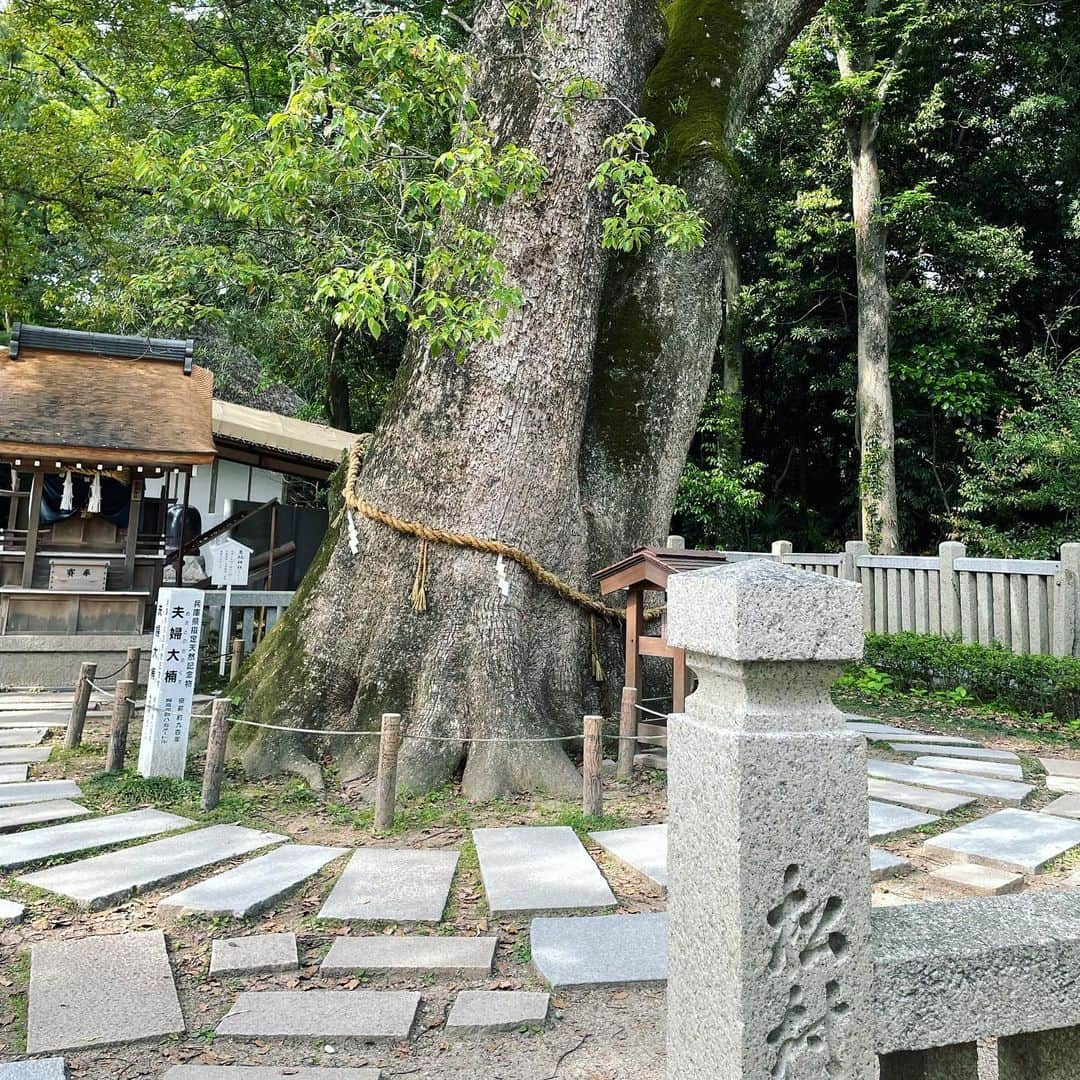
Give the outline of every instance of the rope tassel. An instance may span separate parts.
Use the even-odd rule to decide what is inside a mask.
[[[426,539],[421,539],[419,544],[417,566],[412,589],[412,605],[415,612],[420,613],[427,611],[426,581],[428,565],[428,543]]]

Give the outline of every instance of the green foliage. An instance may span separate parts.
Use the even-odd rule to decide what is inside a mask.
[[[1030,716],[1048,715],[1072,729],[1080,729],[1080,659],[1054,657],[1046,655],[1018,655],[996,646],[990,647],[930,635],[901,634],[867,635],[864,661],[872,668],[891,677],[899,689],[943,693],[952,704],[979,703],[1003,707]]]
[[[1076,539],[1076,524],[1080,511],[1080,351],[1062,356],[1058,342],[1078,312],[1071,308],[1052,325],[1043,346],[1011,368],[1021,392],[1021,402],[1002,411],[995,431],[988,437],[971,436],[968,441],[969,461],[962,474],[953,525],[958,535],[975,549],[990,555],[1054,558],[1061,544]]]
[[[837,681],[836,686],[846,688],[851,688],[868,697],[879,697],[887,694],[894,686],[893,678],[871,666],[865,665],[857,665],[844,673]]]

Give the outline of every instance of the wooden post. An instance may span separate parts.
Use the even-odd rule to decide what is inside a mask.
[[[603,813],[603,797],[601,779],[602,755],[602,741],[601,737],[603,718],[598,715],[586,715],[584,720],[583,791],[583,811],[586,816],[601,817]]]
[[[385,831],[392,826],[395,814],[397,762],[401,739],[401,715],[394,713],[383,713],[381,721],[374,824],[377,831]]]
[[[106,772],[123,771],[126,753],[128,729],[133,707],[132,696],[134,692],[134,684],[129,680],[119,680],[116,685],[106,763]]]
[[[134,687],[137,687],[139,682],[139,672],[141,660],[141,647],[129,647],[126,653],[126,664],[123,673],[123,678],[131,682]]]
[[[26,539],[25,543],[21,585],[27,589],[32,587],[33,577],[38,543],[43,489],[44,471],[40,468],[35,468],[32,477]]]
[[[131,478],[128,523],[124,549],[124,587],[129,590],[133,590],[135,586],[135,573],[138,537],[143,501],[143,478],[135,474]]]
[[[200,806],[203,811],[210,811],[216,808],[219,802],[229,729],[229,715],[232,704],[228,698],[220,698],[213,701]]]
[[[81,744],[86,715],[92,690],[91,682],[96,675],[96,664],[91,662],[82,662],[65,737],[64,748],[71,749]]]
[[[632,774],[636,743],[638,691],[636,687],[623,686],[621,702],[617,772],[617,779],[624,780],[631,778]]]
[[[627,595],[625,642],[626,670],[625,685],[636,687],[640,693],[642,682],[642,675],[639,651],[639,639],[644,634],[643,607],[644,591],[637,588],[630,588]]]
[[[233,639],[232,643],[230,677],[230,683],[237,679],[243,661],[244,653],[244,643],[242,637],[238,637]]]

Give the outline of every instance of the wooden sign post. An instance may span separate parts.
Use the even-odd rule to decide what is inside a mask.
[[[233,585],[246,585],[249,577],[249,566],[252,549],[232,539],[225,539],[211,547],[212,556],[211,583],[215,586],[225,586],[226,594],[219,637],[219,676],[224,676],[226,668],[226,656],[225,643],[230,639],[231,593]]]

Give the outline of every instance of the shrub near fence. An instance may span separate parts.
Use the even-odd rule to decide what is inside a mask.
[[[963,543],[951,542],[940,544],[938,556],[871,555],[865,542],[848,542],[843,553],[794,552],[789,541],[776,541],[769,552],[723,552],[732,561],[764,557],[829,576],[858,581],[863,585],[863,620],[866,633],[910,633],[959,637],[968,643],[996,644],[1016,654],[1045,653],[1063,657],[1080,656],[1080,542],[1062,545],[1060,560],[1013,560],[968,558]]]
[[[901,633],[886,635],[867,635],[863,663],[889,675],[900,689],[951,690],[962,686],[976,702],[1005,706],[1014,711],[1036,716],[1050,714],[1067,725],[1080,727],[1080,659],[1037,655],[1016,655],[999,646],[991,647],[928,635]]]

